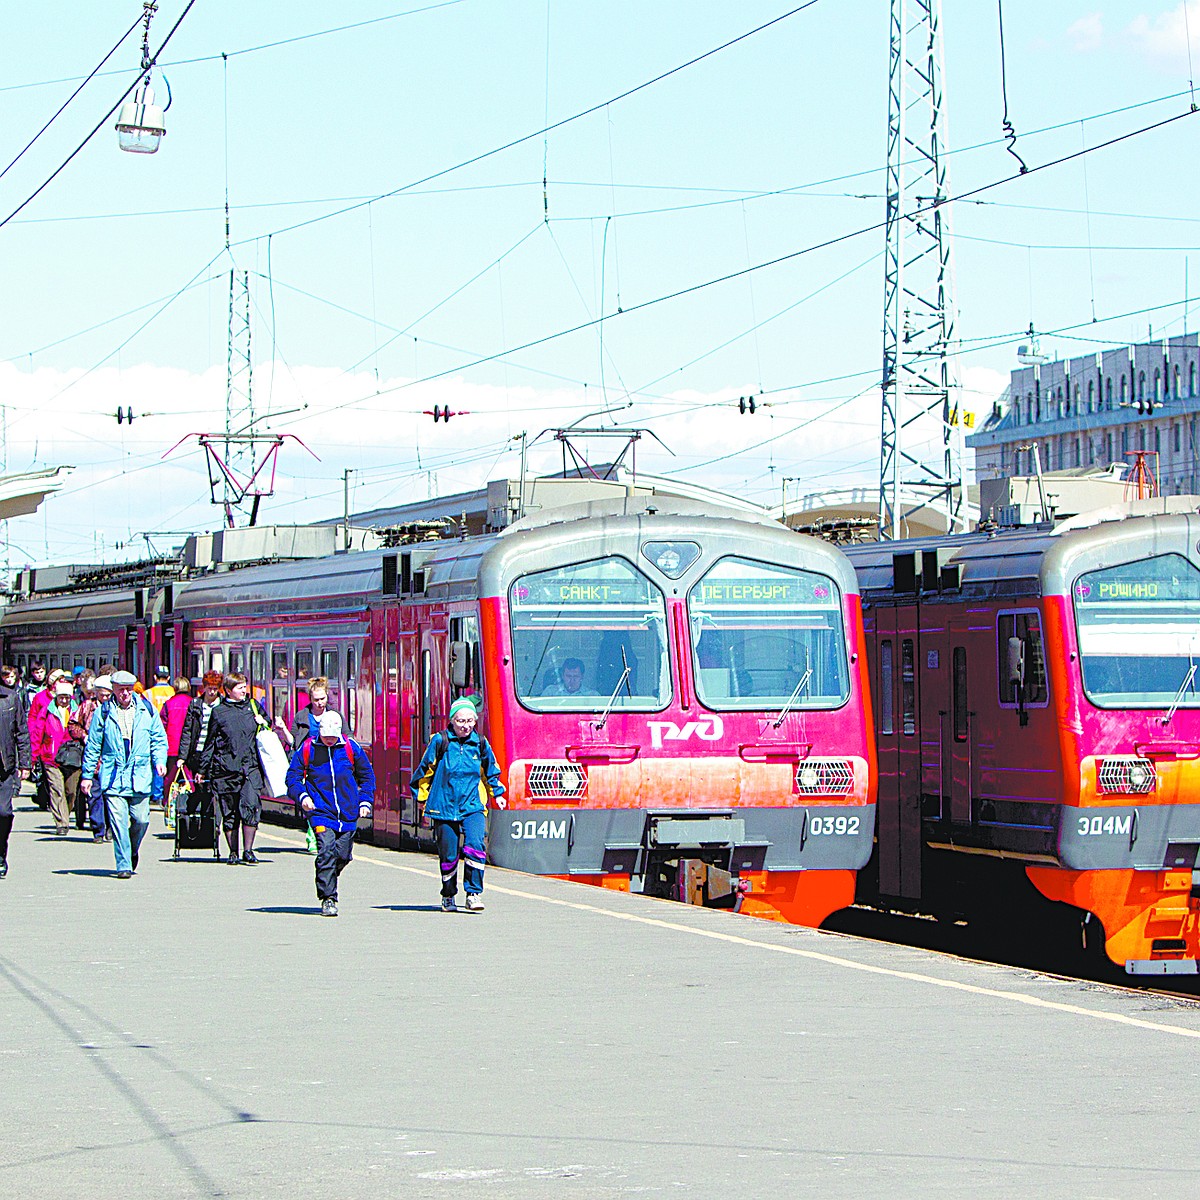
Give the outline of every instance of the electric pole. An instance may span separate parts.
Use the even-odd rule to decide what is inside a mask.
[[[941,0],[891,0],[887,188],[879,528],[880,538],[903,537],[905,518],[920,507],[939,511],[951,533],[963,529],[966,521],[958,411],[959,390],[951,355],[955,326],[948,211],[941,206],[947,198],[941,36]]]

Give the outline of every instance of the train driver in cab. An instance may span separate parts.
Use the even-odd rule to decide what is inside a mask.
[[[578,657],[572,657],[565,660],[561,666],[559,681],[552,683],[545,690],[543,694],[548,697],[570,697],[582,694],[585,671],[584,663]]]

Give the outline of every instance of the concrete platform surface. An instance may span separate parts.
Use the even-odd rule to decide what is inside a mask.
[[[1195,1005],[493,870],[484,915],[440,914],[434,861],[360,846],[342,882],[340,918],[320,919],[300,834],[264,825],[259,868],[230,867],[199,856],[173,864],[164,836],[146,842],[140,874],[126,883],[113,878],[111,847],[51,837],[43,814],[21,809],[0,895],[0,1196],[57,1198],[280,1197],[823,1197],[1177,1197],[1189,1193],[1199,1172],[1200,1009]]]

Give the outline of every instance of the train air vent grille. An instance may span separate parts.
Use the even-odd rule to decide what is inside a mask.
[[[580,800],[586,798],[588,793],[587,767],[574,763],[566,762],[534,762],[527,767],[527,788],[530,798],[536,800]]]
[[[846,795],[852,792],[854,784],[853,766],[850,760],[835,758],[807,758],[799,764],[796,775],[796,782],[799,793],[805,795]]]
[[[1099,773],[1099,784],[1101,792],[1110,793],[1148,794],[1154,791],[1157,781],[1155,763],[1151,760],[1135,756],[1106,756],[1100,760]]]

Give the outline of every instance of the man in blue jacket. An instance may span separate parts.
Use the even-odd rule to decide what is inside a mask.
[[[359,817],[370,817],[373,808],[375,779],[372,767],[363,748],[352,739],[342,736],[342,718],[336,712],[325,712],[319,720],[319,738],[306,737],[292,756],[286,778],[288,795],[299,805],[317,839],[317,854],[315,866],[316,888],[323,916],[338,916],[337,879],[351,859],[353,839]]]
[[[135,675],[124,670],[112,674],[112,699],[104,703],[91,719],[84,752],[80,788],[88,796],[97,777],[108,806],[109,828],[112,832],[117,879],[129,879],[137,869],[140,844],[149,824],[149,806],[154,778],[166,775],[167,741],[164,727],[148,703],[143,703],[134,695]]]

